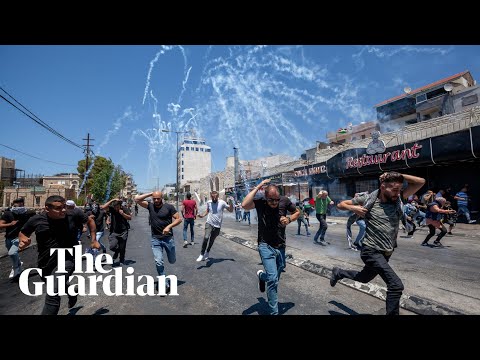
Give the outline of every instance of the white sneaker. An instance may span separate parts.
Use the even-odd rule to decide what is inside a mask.
[[[208,260],[209,258],[209,254],[207,251],[204,255],[204,259],[202,260]]]
[[[476,222],[476,220],[471,220],[467,223],[471,224]]]
[[[16,275],[16,273],[14,268],[12,267],[11,271],[9,275],[9,278],[13,278],[14,277],[18,274],[22,272],[22,267],[24,263],[22,260],[20,267],[20,270],[19,270]]]
[[[192,247],[194,245],[194,241],[191,241],[190,245],[191,243]]]
[[[184,241],[183,247],[186,248],[188,244],[188,242],[186,241]]]
[[[204,255],[202,255],[200,254],[198,258],[195,260],[198,262],[205,260]]]

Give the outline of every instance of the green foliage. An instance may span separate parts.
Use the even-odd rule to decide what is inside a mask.
[[[115,166],[112,160],[100,156],[96,156],[95,159],[94,165],[88,175],[87,184],[87,190],[97,202],[102,203],[119,196],[121,190],[125,187],[127,175],[120,166]],[[85,175],[85,159],[79,161],[77,169],[82,183]],[[113,172],[113,175],[110,188],[109,198],[105,199],[107,194],[108,184]]]

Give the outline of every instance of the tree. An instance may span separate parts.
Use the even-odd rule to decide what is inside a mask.
[[[115,166],[112,160],[100,156],[94,157],[94,164],[90,171],[86,182],[89,192],[97,202],[103,202],[120,195],[121,190],[125,187],[126,181],[126,175],[120,166]],[[83,159],[78,162],[77,170],[82,181],[82,183],[85,176],[86,169],[85,168],[85,160]],[[80,194],[79,198],[83,196]]]

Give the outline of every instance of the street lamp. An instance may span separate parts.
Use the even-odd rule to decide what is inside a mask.
[[[179,131],[163,129],[160,131],[170,133],[176,133],[176,146],[177,150],[176,155],[176,163],[177,161],[176,168],[176,199],[177,211],[179,211],[179,157],[178,159],[179,154],[179,150],[178,135],[180,134],[187,133],[187,131]]]

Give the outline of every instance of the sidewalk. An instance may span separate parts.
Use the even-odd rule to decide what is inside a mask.
[[[442,243],[446,245],[444,249],[419,246],[429,231],[425,226],[415,232],[414,238],[409,238],[400,230],[398,238],[398,246],[389,262],[404,283],[405,288],[401,301],[401,307],[419,314],[438,315],[480,314],[480,283],[477,278],[480,270],[480,224],[458,224],[452,232],[455,236],[443,238]],[[345,232],[346,217],[336,217],[328,216],[327,220],[328,226],[326,240],[332,244],[325,247],[313,244],[313,236],[318,228],[318,221],[314,218],[310,218],[312,236],[296,235],[297,223],[287,227],[287,263],[328,278],[334,265],[343,268],[360,270],[364,265],[359,253],[348,249]],[[225,214],[222,226],[221,236],[253,249],[257,249],[257,226],[253,221],[251,226],[243,222],[236,222],[233,215]],[[386,285],[380,277],[376,277],[371,283],[363,284],[344,278],[340,283],[384,300],[386,296]],[[196,238],[201,240],[205,219],[197,219],[196,224],[198,228]],[[353,231],[355,237],[359,229],[355,225]],[[305,234],[305,229],[302,224],[301,234]]]

